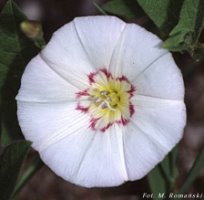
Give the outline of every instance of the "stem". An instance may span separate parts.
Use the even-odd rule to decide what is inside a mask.
[[[169,162],[169,168],[171,177],[173,177],[173,169],[174,165],[173,167],[174,163],[174,157],[173,159],[174,155],[173,157],[173,152],[171,151],[168,156]]]
[[[107,14],[96,2],[93,2],[93,4],[99,12],[100,12],[104,15],[108,15]]]
[[[167,181],[168,183],[172,181],[171,180],[169,176],[168,176],[163,168],[162,164],[160,163],[158,166],[160,173],[164,179],[166,183]]]
[[[167,196],[166,194],[167,197],[170,191],[170,186],[171,180],[169,176],[168,176],[163,168],[162,164],[160,163],[158,166],[159,171],[165,182],[166,192]]]
[[[44,48],[46,44],[43,38],[39,38],[34,40],[34,44],[40,49],[43,49]]]
[[[169,169],[170,174],[171,186],[171,191],[173,188],[176,180],[177,170],[176,164],[177,152],[177,147],[176,147],[169,153],[168,157]]]
[[[12,198],[11,199],[15,198],[21,190],[25,185],[33,176],[43,165],[43,164],[39,157],[38,157],[34,159],[31,165],[26,171],[23,176],[22,176],[18,182],[12,195]]]

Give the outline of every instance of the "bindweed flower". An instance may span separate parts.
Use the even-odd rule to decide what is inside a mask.
[[[54,172],[66,180],[76,184],[88,187],[98,186],[102,187],[119,185],[125,181],[140,179],[150,171],[155,165],[159,163],[181,138],[186,118],[185,105],[183,101],[184,95],[184,88],[182,76],[171,55],[168,51],[161,48],[161,40],[156,36],[135,24],[127,24],[115,17],[105,16],[96,16],[92,17],[80,17],[67,24],[54,33],[49,43],[27,66],[23,75],[21,87],[17,96],[18,112],[18,119],[25,138],[33,142],[33,148],[39,152],[42,159]]]

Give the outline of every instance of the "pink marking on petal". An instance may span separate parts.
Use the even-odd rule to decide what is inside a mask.
[[[82,96],[89,96],[89,94],[87,90],[88,89],[81,91],[80,91],[75,94],[77,95],[76,98],[80,98]]]
[[[127,76],[126,78],[123,74],[123,76],[117,78],[117,80],[121,81],[125,81],[130,84],[129,80],[127,78]]]
[[[123,116],[120,120],[116,121],[116,123],[124,125],[124,126],[128,124],[129,120],[128,119],[124,119]]]
[[[112,123],[108,123],[105,127],[101,128],[100,131],[104,132],[113,125]]]
[[[130,117],[132,117],[133,113],[134,115],[135,110],[133,105],[131,103],[129,106]]]
[[[76,109],[77,110],[79,110],[84,113],[88,112],[89,107],[84,107],[79,104],[81,103],[78,103]]]
[[[97,73],[93,73],[93,72],[88,75],[89,82],[90,84],[95,83],[95,80],[94,79]]]
[[[136,90],[136,89],[131,83],[131,89],[127,92],[130,94],[130,98],[133,97]]]
[[[123,75],[124,76],[122,76],[116,79],[122,82],[123,81],[127,82],[130,86],[131,87],[129,91],[126,91],[130,94],[130,98],[135,94],[133,93],[137,90],[135,88],[128,79],[128,78]]]
[[[90,122],[90,126],[89,126],[92,130],[96,130],[96,124],[99,119],[100,118],[91,118]]]
[[[127,123],[130,121],[127,119],[121,118],[122,123],[124,126],[128,124]]]
[[[100,71],[104,73],[107,78],[112,77],[111,73],[107,70],[107,69],[103,68],[98,71]]]

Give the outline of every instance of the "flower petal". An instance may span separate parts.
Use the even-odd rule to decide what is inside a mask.
[[[18,101],[17,103],[18,107],[17,111],[19,123],[26,139],[33,142],[33,147],[38,150],[45,149],[54,143],[62,139],[68,135],[76,132],[83,127],[88,127],[89,123],[89,118],[87,115],[76,110],[76,103],[50,103],[52,104],[46,103],[34,103]]]
[[[120,152],[120,147],[122,140],[118,134],[112,126],[109,133],[103,134],[99,132],[94,132],[89,129],[83,129],[74,135],[70,135],[64,140],[62,140],[51,146],[45,150],[40,152],[42,158],[51,168],[54,171],[65,179],[74,183],[80,185],[88,187],[105,186],[113,186],[118,185],[124,182],[127,178],[123,168]]]
[[[76,94],[75,94],[78,90],[78,89],[69,83],[57,74],[43,61],[39,55],[38,55],[30,61],[25,70],[21,81],[21,87],[16,98],[18,100],[29,102],[39,102],[43,103],[48,102],[52,102],[73,101],[75,98]]]
[[[89,117],[86,115],[75,110],[74,104],[68,103],[51,104],[43,103],[31,103],[18,101],[18,118],[23,132],[26,139],[33,142],[32,146],[39,152],[42,159],[53,171],[67,180],[80,185],[89,187],[98,186],[112,186],[121,184],[127,179],[126,170],[124,164],[124,157],[122,148],[122,133],[116,124],[107,131],[104,135],[100,132],[95,132],[89,128]]]
[[[145,175],[157,164],[161,161],[164,157],[178,142],[181,139],[186,120],[185,106],[182,101],[168,100],[164,100],[155,98],[147,97],[136,95],[134,98],[135,113],[131,119],[131,122],[127,126],[127,128],[124,133],[124,149],[127,169],[130,180],[140,179]]]
[[[52,69],[66,80],[70,82],[81,90],[86,88],[88,86],[87,75],[91,73],[95,69],[91,65],[85,51],[80,42],[73,22],[70,22],[59,29],[54,33],[51,39],[44,49],[42,50],[41,54],[40,54],[42,58]]]
[[[184,85],[181,73],[177,66],[176,65],[171,55],[172,54],[166,54],[156,61],[149,67],[144,70],[133,82],[136,88],[136,93],[139,94],[147,96],[158,97],[156,98],[172,99],[183,100],[184,96]]]
[[[81,42],[88,57],[89,57],[90,61],[95,68],[96,69],[103,67],[108,67],[110,63],[111,57],[114,49],[118,41],[125,26],[124,22],[115,17],[109,16],[94,16],[96,17],[91,17],[75,18],[74,22],[79,39]]]
[[[149,32],[143,28],[135,24],[128,24],[124,30],[121,36],[120,41],[115,48],[112,59],[110,65],[111,72],[117,77],[118,76],[125,75],[131,81],[135,79],[139,73],[140,73],[146,68],[168,52],[168,51],[160,47],[162,42],[157,36]]]
[[[95,17],[90,17],[76,18],[74,21],[67,24],[55,32],[50,41],[41,54],[44,60],[57,72],[63,76],[74,84],[79,86],[81,90],[83,86],[87,84],[87,75],[97,68],[106,67],[109,65],[112,53],[115,46],[122,30],[124,29],[125,23],[118,19],[114,17],[100,16]]]

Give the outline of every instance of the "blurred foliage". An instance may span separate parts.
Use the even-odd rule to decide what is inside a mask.
[[[22,21],[26,20],[25,16],[24,16],[13,1],[9,0],[3,9],[0,16],[0,70],[0,78],[1,100],[1,113],[2,125],[3,131],[0,132],[3,134],[8,134],[12,138],[18,139],[21,138],[21,132],[18,123],[16,113],[16,104],[15,97],[17,93],[20,86],[20,79],[25,67],[28,62],[39,50],[34,46],[33,42],[23,35],[20,29],[19,25]],[[3,139],[6,136],[2,136],[1,142],[4,143]]]
[[[16,184],[19,172],[20,172],[21,166],[30,147],[31,142],[24,141],[20,141],[11,144],[5,148],[3,152],[0,157],[0,196],[1,200],[9,200],[11,197]]]
[[[193,56],[194,52],[194,51],[197,47],[200,35],[204,27],[204,1],[202,0],[193,0],[195,1],[189,0],[184,1],[184,2],[181,10],[178,24],[172,30],[169,35],[170,37],[165,41],[164,46],[172,51],[180,51],[185,50],[189,51]]]
[[[16,114],[16,104],[15,97],[18,91],[20,84],[21,77],[25,67],[28,62],[39,50],[36,48],[31,40],[24,36],[20,29],[20,23],[27,19],[22,13],[17,6],[12,0],[8,0],[2,11],[0,15],[0,84],[0,98],[1,120],[1,129],[0,146],[1,150],[0,165],[0,200],[8,200],[13,192],[20,170],[22,164],[28,150],[30,146],[30,142],[24,141],[15,142],[14,140],[22,138]]]
[[[183,0],[171,1],[173,0],[159,0],[155,1],[143,0],[137,0],[138,3],[143,9],[150,18],[160,30],[162,32],[166,34],[170,34],[169,33],[173,27],[177,24],[179,14]]]
[[[137,17],[142,16],[144,13],[140,7],[136,2],[135,0],[111,0],[113,1],[108,1],[108,2],[102,5],[102,9],[109,13],[113,14],[129,19],[133,19]]]

